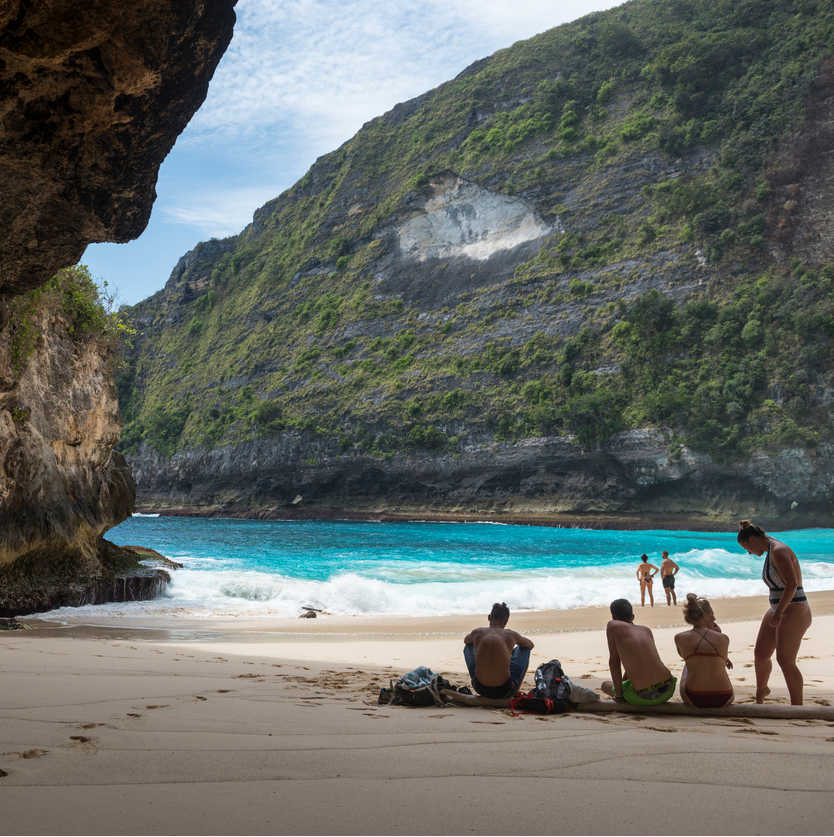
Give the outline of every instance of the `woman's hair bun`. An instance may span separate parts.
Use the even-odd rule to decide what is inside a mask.
[[[711,606],[708,600],[693,593],[688,593],[686,597],[686,601],[683,607],[684,620],[690,624],[696,625],[706,614],[713,612]]]
[[[763,529],[749,520],[743,520],[739,522],[739,531],[737,537],[738,543],[744,543],[748,541],[750,537],[754,536],[763,537],[765,534]]]

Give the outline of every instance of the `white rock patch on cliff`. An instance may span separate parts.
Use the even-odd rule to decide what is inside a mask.
[[[434,184],[434,195],[425,203],[425,211],[407,220],[397,228],[400,248],[404,257],[422,262],[432,258],[446,258],[462,256],[475,260],[483,261],[499,251],[506,250],[547,235],[553,231],[524,200],[492,192],[458,177]]]

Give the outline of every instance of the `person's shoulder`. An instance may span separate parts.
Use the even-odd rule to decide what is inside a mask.
[[[793,550],[786,544],[780,541],[774,540],[771,552],[771,555],[782,556],[795,556]]]

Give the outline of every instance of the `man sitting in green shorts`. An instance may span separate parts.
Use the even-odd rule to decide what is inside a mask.
[[[651,630],[647,627],[633,624],[634,615],[630,601],[618,598],[610,604],[612,618],[606,629],[609,651],[609,667],[613,680],[602,683],[601,689],[616,700],[639,706],[653,706],[666,702],[673,695],[676,685],[676,679],[660,659]]]

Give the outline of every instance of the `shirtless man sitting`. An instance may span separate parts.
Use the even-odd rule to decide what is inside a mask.
[[[531,649],[535,646],[531,640],[506,627],[509,617],[509,609],[505,603],[495,603],[488,618],[489,626],[474,629],[464,639],[464,656],[474,690],[483,697],[496,698],[512,697],[517,693],[527,670]]]
[[[609,649],[609,667],[613,680],[604,682],[601,687],[604,692],[616,700],[639,706],[659,705],[669,700],[675,691],[676,679],[660,659],[651,631],[648,627],[633,625],[634,614],[630,601],[623,599],[612,601],[610,607],[612,618],[608,623],[606,632]],[[625,680],[622,674],[625,668]]]

